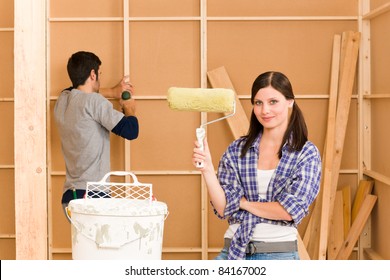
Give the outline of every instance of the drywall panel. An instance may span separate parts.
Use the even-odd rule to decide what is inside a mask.
[[[0,15],[1,13],[0,20],[0,28],[13,28],[14,24],[14,1],[6,0],[0,0]],[[1,39],[0,41],[1,43]]]
[[[0,219],[0,235],[8,235],[15,234],[15,205],[14,182],[14,169],[0,169],[0,187],[2,194],[0,197],[0,214],[1,212]],[[0,246],[0,253],[2,248]]]
[[[6,238],[4,239],[0,239],[0,259],[3,260],[14,260],[16,259],[15,248],[16,248],[15,243],[15,239],[13,238]]]
[[[169,214],[164,223],[163,247],[174,247],[197,248],[201,248],[201,200],[199,187],[201,178],[199,175],[157,175],[153,176],[139,175],[137,177],[140,182],[153,184],[153,192],[157,200],[166,203],[168,208]]]
[[[14,132],[14,111],[13,113],[14,107],[14,102],[0,102],[0,117],[1,123],[0,121],[2,133],[0,133],[0,165],[14,165],[14,143],[13,139],[14,135],[13,130]]]
[[[168,1],[154,0],[130,0],[129,3],[129,13],[130,17],[182,17],[199,16],[200,12],[200,0],[172,0]]]
[[[328,106],[328,99],[301,99],[297,98],[295,102],[297,103],[301,110],[304,116],[307,125],[308,133],[308,139],[314,143],[322,154],[325,143],[327,122]]]
[[[345,186],[351,186],[351,201],[353,201],[355,197],[358,186],[359,180],[357,174],[355,174],[341,173],[339,177],[337,188],[340,189]]]
[[[372,144],[372,160],[372,165],[371,169],[385,176],[390,177],[390,167],[389,163],[390,155],[389,143],[390,135],[390,122],[387,120],[390,120],[390,99],[372,99],[371,102],[371,120],[372,126],[371,130]]]
[[[383,258],[389,261],[390,257],[390,243],[389,239],[390,229],[389,220],[390,206],[389,202],[390,192],[390,187],[378,181],[375,181],[373,192],[378,198],[375,207],[373,208],[372,215],[371,226],[372,230],[371,232],[372,248]]]
[[[228,223],[227,219],[219,219],[215,214],[212,206],[209,202],[208,205],[208,247],[211,248],[216,248],[220,249],[223,247],[224,241],[224,234],[228,227]]]
[[[55,248],[71,248],[71,225],[67,219],[66,220],[65,214],[62,209],[61,200],[63,191],[63,187],[65,176],[51,176],[51,193],[52,205],[51,209],[52,213],[52,247]]]
[[[166,21],[164,22],[135,22],[130,23],[130,65],[131,79],[136,87],[137,93],[139,96],[150,95],[166,96],[168,88],[172,86],[183,87],[200,87],[200,31],[199,22],[192,22],[182,21],[176,22]]]
[[[218,252],[213,252],[208,254],[208,260],[214,260],[217,255],[219,254],[219,250]],[[222,249],[222,245],[221,244],[220,248],[217,249]]]
[[[357,169],[358,163],[358,152],[357,154],[358,146],[358,105],[356,99],[351,99],[350,110],[348,118],[348,121],[344,143],[343,152],[340,169]]]
[[[389,72],[388,68],[390,64],[390,57],[389,53],[390,47],[390,37],[386,34],[389,34],[390,18],[390,12],[380,15],[372,20],[371,21],[371,60],[372,70],[371,74],[372,84],[372,94],[384,94],[382,93],[390,94]]]
[[[294,91],[298,94],[328,94],[330,75],[331,55],[334,35],[349,30],[356,30],[358,25],[354,22],[344,21],[327,22],[319,21],[258,21],[235,21],[234,23],[227,21],[208,22],[208,68],[213,69],[224,65],[238,94],[248,94],[253,81],[260,73],[271,70],[280,71],[287,75],[292,82]]]
[[[53,253],[52,256],[52,260],[72,260],[72,253],[66,253],[60,252],[62,253]]]
[[[291,0],[268,1],[264,0],[243,0],[237,1],[213,0],[208,2],[208,12],[210,16],[347,16],[345,15],[356,16],[358,12],[356,0],[346,0],[342,1],[336,0],[319,0],[315,1],[305,0],[296,0],[292,2]]]
[[[225,151],[231,142],[234,141],[234,138],[230,128],[226,120],[221,120],[214,123],[210,124],[206,126],[207,132],[207,136],[206,134],[207,140],[209,145],[214,166],[217,169],[219,161],[222,155]],[[217,119],[223,117],[223,114],[211,113],[207,113],[207,121],[212,121]]]
[[[132,170],[194,170],[192,163],[192,155],[194,144],[196,138],[195,131],[200,124],[200,113],[194,112],[190,112],[174,111],[169,108],[166,100],[137,100],[137,113],[140,128],[139,137],[131,142],[131,150],[130,154],[131,160]]]
[[[2,132],[0,136],[0,187],[2,194],[0,200],[0,260],[16,259],[15,234],[15,208],[14,175],[14,104],[13,100],[14,78],[14,34],[13,30],[14,24],[14,2],[7,0],[0,0],[0,94],[0,129]]]
[[[183,252],[177,253],[165,253],[163,252],[162,256],[162,260],[200,260],[202,257],[200,253],[187,253]]]
[[[117,84],[123,76],[123,24],[116,22],[52,22],[50,26],[50,96],[58,96],[63,89],[72,86],[67,73],[66,67],[69,57],[74,53],[81,50],[93,52],[99,57],[102,62],[101,69],[102,73],[101,77],[101,87],[111,87]]]
[[[123,0],[85,0],[81,1],[77,0],[67,0],[65,5],[62,0],[50,0],[50,17],[83,17],[81,18],[90,17],[118,17],[122,16]]]
[[[13,42],[14,38],[13,36],[13,32],[3,31],[5,32],[0,32],[0,62],[1,60],[0,67],[0,98],[13,98],[14,79],[13,46]]]
[[[50,137],[51,157],[50,162],[51,168],[53,172],[65,171],[65,164],[61,148],[61,144],[60,140],[59,133],[54,117],[54,112],[53,114],[55,103],[55,101],[51,101],[50,104]]]

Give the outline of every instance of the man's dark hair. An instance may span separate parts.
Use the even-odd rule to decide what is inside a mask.
[[[98,80],[98,75],[99,67],[101,64],[99,57],[94,54],[90,52],[80,51],[73,54],[68,60],[67,69],[69,77],[72,82],[73,89],[79,87],[77,86],[84,85],[89,76],[92,69],[94,70]]]

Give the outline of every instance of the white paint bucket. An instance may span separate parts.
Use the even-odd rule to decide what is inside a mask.
[[[115,198],[93,198],[89,199],[79,199],[71,200],[68,206],[72,228],[72,258],[76,260],[109,259],[134,259],[141,260],[145,259],[154,260],[160,260],[162,253],[162,246],[164,222],[168,213],[166,204],[158,201],[142,200],[134,200]]]

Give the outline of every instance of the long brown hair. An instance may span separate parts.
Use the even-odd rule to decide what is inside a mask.
[[[304,117],[302,112],[296,103],[294,102],[287,129],[283,137],[283,140],[278,152],[278,157],[281,158],[282,154],[282,148],[285,143],[287,143],[290,150],[298,151],[302,149],[308,138],[308,132]],[[290,81],[285,75],[279,72],[271,71],[259,75],[255,80],[252,86],[251,95],[251,102],[254,106],[254,98],[260,89],[270,86],[284,95],[287,100],[294,100],[295,98]],[[247,135],[243,136],[243,140],[246,140],[241,153],[241,157],[244,157],[249,148],[255,140],[260,132],[262,132],[264,128],[262,124],[257,119],[252,108],[250,123]]]

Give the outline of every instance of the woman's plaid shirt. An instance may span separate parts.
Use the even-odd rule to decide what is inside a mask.
[[[301,151],[290,151],[289,147],[286,143],[282,149],[282,156],[278,165],[270,181],[267,192],[267,199],[260,199],[258,192],[257,168],[259,155],[260,134],[243,158],[240,157],[242,148],[245,142],[245,138],[238,139],[231,144],[221,158],[218,169],[218,175],[219,181],[225,193],[227,203],[223,217],[217,215],[221,218],[228,218],[230,223],[241,223],[233,238],[231,244],[229,251],[229,259],[243,259],[245,255],[245,248],[251,239],[255,225],[259,223],[267,223],[288,226],[297,226],[308,213],[309,207],[316,197],[319,191],[321,176],[321,158],[317,148],[312,142],[307,141]],[[245,196],[248,201],[254,201],[267,202],[278,201],[293,218],[292,222],[276,220],[271,220],[256,216],[246,211],[239,209],[239,203],[242,196]]]

